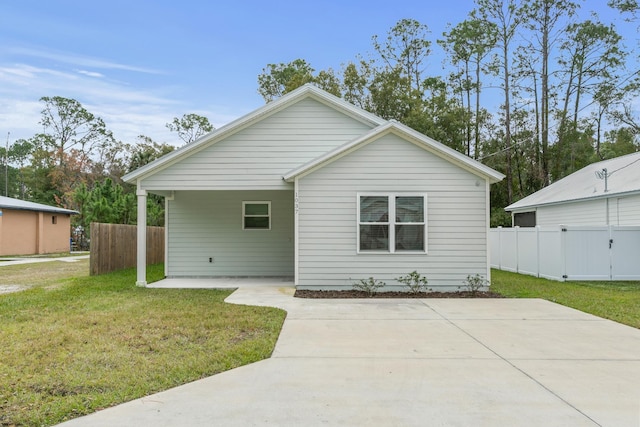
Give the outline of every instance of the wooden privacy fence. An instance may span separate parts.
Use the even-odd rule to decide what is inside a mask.
[[[581,226],[561,225],[556,227],[508,228],[498,228],[490,230],[491,267],[503,270],[561,281],[569,280],[640,280],[640,226]]]
[[[136,266],[137,252],[137,225],[131,225],[96,223],[91,223],[90,240],[90,275],[97,275]],[[164,252],[165,248],[164,237],[164,227],[148,226],[147,231],[147,265],[164,262]]]

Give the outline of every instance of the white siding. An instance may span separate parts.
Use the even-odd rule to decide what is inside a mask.
[[[275,189],[292,189],[292,185],[283,181],[282,176],[287,172],[353,139],[372,128],[313,99],[305,99],[260,121],[190,156],[142,181],[141,186],[145,189],[156,190]]]
[[[553,226],[562,224],[567,225],[606,225],[606,201],[603,199],[595,199],[586,201],[539,207],[536,213],[536,225],[543,226]]]
[[[615,216],[612,215],[611,220],[611,225],[628,226],[640,225],[640,195],[632,195],[622,198],[612,199],[610,203],[615,207]]]
[[[293,276],[294,249],[293,210],[293,191],[183,191],[176,192],[173,200],[169,201],[168,256],[167,277],[253,276]],[[272,217],[272,230],[242,230],[242,201],[257,201],[271,201]],[[213,263],[208,262],[210,257],[214,259]]]
[[[487,275],[486,185],[484,180],[394,135],[390,134],[300,179],[298,183],[299,220],[299,271],[298,284],[300,288],[351,288],[356,280],[372,276],[390,286],[402,286],[393,279],[415,270],[429,278],[429,287],[434,289],[445,287],[455,291],[469,274]],[[356,212],[357,194],[367,192],[406,192],[427,194],[428,254],[357,254],[357,223]]]
[[[537,225],[543,226],[566,225],[592,225],[596,226],[605,225],[612,225],[623,226],[640,225],[640,195],[632,195],[624,197],[613,197],[606,199],[603,198],[548,206],[542,206],[537,208],[536,217]],[[607,219],[607,208],[609,214]]]

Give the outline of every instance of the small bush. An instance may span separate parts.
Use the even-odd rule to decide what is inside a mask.
[[[379,289],[385,286],[385,282],[380,281],[376,280],[372,277],[367,278],[369,279],[361,279],[357,282],[353,284],[353,289],[364,292],[369,296],[367,297],[373,297],[377,293]]]
[[[478,274],[472,275],[468,275],[466,279],[463,282],[463,287],[474,296],[479,292],[483,290],[484,287],[489,285],[489,281],[488,281],[482,276]]]
[[[427,292],[431,290],[427,287],[428,281],[426,277],[420,275],[417,271],[413,271],[407,275],[396,278],[397,281],[404,284],[408,289],[409,292],[415,294],[423,292]]]

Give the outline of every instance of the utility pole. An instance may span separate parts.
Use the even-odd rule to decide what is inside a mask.
[[[8,197],[8,158],[9,142],[10,132],[8,132],[7,137],[6,143],[5,160],[5,197]]]

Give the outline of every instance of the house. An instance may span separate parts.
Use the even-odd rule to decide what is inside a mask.
[[[70,251],[70,217],[79,212],[71,210],[0,196],[0,256],[15,255],[27,255],[66,252]]]
[[[166,277],[291,276],[299,289],[350,289],[356,280],[372,277],[390,286],[399,285],[394,278],[416,270],[429,279],[429,287],[457,289],[470,273],[489,278],[488,238],[489,224],[489,185],[503,179],[503,175],[397,122],[384,120],[308,84],[207,135],[123,177],[125,181],[137,185],[138,209],[138,285],[145,286],[145,250],[146,198],[149,193],[164,195],[166,211]]]
[[[631,154],[591,164],[556,182],[506,207],[505,210],[512,212],[512,225],[524,227],[560,225],[561,224],[599,226],[608,225],[623,226],[640,225],[640,152]]]

